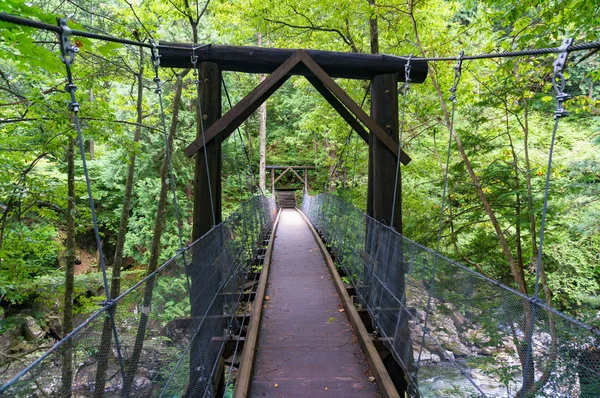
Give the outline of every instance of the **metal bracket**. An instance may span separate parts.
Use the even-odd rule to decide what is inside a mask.
[[[573,43],[573,38],[565,38],[559,48],[559,54],[557,58],[553,63],[554,67],[554,74],[559,73],[563,71],[566,65],[568,56],[569,54],[568,49]]]
[[[569,53],[568,49],[573,43],[573,38],[565,38],[559,48],[559,52],[557,58],[553,64],[554,68],[554,72],[552,80],[553,87],[556,93],[557,105],[554,118],[559,118],[567,116],[570,114],[563,108],[563,103],[571,98],[569,94],[565,92],[566,82],[563,72],[566,66]]]
[[[57,18],[58,25],[63,29],[60,35],[60,42],[61,60],[65,63],[73,63],[76,53],[79,52],[79,48],[71,44],[69,38],[72,34],[72,30],[68,27],[68,23],[66,19],[62,18]]]
[[[405,65],[405,80],[403,88],[403,94],[406,95],[409,89],[410,84],[411,80],[410,78],[411,68],[411,60],[413,56],[412,57],[412,53],[407,59],[407,61]]]
[[[161,57],[158,51],[158,44],[152,39],[150,39],[149,42],[151,44],[152,48],[151,52],[152,54],[152,58],[153,64],[157,69],[160,65],[160,57]]]
[[[454,67],[454,80],[452,88],[450,90],[451,94],[450,99],[453,102],[457,101],[456,100],[456,93],[457,87],[461,77],[462,67],[462,63],[464,55],[464,51],[463,52],[462,50],[457,58],[457,62],[455,66]]]
[[[410,54],[405,65],[405,82],[408,83],[412,80],[410,78],[411,66],[411,60],[413,56]]]

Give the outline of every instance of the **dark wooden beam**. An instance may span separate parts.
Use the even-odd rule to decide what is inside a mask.
[[[215,225],[222,221],[221,202],[221,171],[222,166],[221,147],[221,138],[218,134],[211,142],[207,144],[205,150],[200,151],[196,158],[195,166],[192,231],[192,237],[194,241],[201,237]],[[203,83],[197,90],[196,94],[200,97],[202,105],[202,112],[196,107],[197,136],[201,135],[200,121],[205,127],[210,125],[221,117],[221,73],[217,64],[211,63],[200,63],[199,78]],[[204,253],[193,253],[192,262],[185,266],[191,278],[190,300],[192,317],[201,317],[205,315],[205,309],[201,306],[203,290],[198,287],[203,285],[205,275],[199,275],[195,270],[202,267],[202,261],[208,261]],[[201,376],[197,369],[203,368],[202,342],[195,337],[190,349],[190,363],[189,378],[190,382],[184,395],[185,398],[193,397],[200,381]],[[222,315],[225,301],[223,297],[216,297],[208,315]]]
[[[311,170],[315,170],[317,168],[314,166],[286,166],[276,165],[272,165],[270,166],[266,166],[266,169],[283,170],[290,168],[296,170],[303,170],[307,169]]]
[[[299,50],[301,60],[315,75],[360,121],[396,156],[398,156],[398,145],[372,118],[368,116],[356,102],[314,61],[306,52]],[[410,157],[401,149],[400,158],[401,162],[406,165],[411,161]]]
[[[401,189],[397,190],[394,220],[391,220],[392,207],[394,200],[393,189],[396,175],[397,159],[388,151],[388,147],[379,136],[371,135],[369,149],[372,157],[371,172],[371,183],[372,195],[368,195],[373,203],[369,215],[387,225],[393,224],[396,228],[401,228]],[[385,128],[385,134],[388,140],[392,141],[394,146],[398,147],[399,134],[397,85],[392,75],[384,75],[373,78],[371,101],[371,116],[380,127]]]
[[[289,168],[286,168],[284,172],[274,180],[274,184],[280,179],[290,170],[292,170],[292,169],[288,167]]]
[[[288,72],[296,65],[300,62],[299,54],[293,54],[270,75],[245,97],[212,125],[206,130],[204,139],[207,144],[217,135],[221,133],[221,139],[224,140],[265,101],[289,78]],[[202,138],[198,138],[183,151],[189,158],[202,148],[203,144]]]
[[[374,219],[388,225],[392,225],[398,232],[402,234],[402,202],[401,169],[397,164],[397,158],[390,153],[386,144],[372,133],[370,137],[369,152],[368,213]],[[372,82],[371,109],[371,116],[379,125],[385,128],[387,136],[397,147],[399,140],[398,102],[398,94],[397,81],[393,75],[382,75],[374,78]],[[394,379],[398,387],[405,388],[405,372],[414,373],[411,336],[408,322],[409,316],[402,316],[394,333],[397,337],[396,344],[398,354],[407,368],[402,371],[390,364],[395,370],[395,375]],[[400,297],[405,297],[406,282],[404,269],[394,271],[393,293]],[[401,243],[397,248],[402,264],[403,250]],[[398,174],[398,186],[394,197],[394,186],[396,178],[396,170]],[[395,201],[395,206],[393,216],[391,211]],[[391,311],[397,311],[397,308],[390,308]],[[373,268],[377,265],[372,263]]]
[[[222,221],[221,202],[221,171],[222,167],[221,150],[222,137],[217,134],[214,139],[206,143],[206,151],[200,151],[196,159],[194,186],[193,240],[196,240]],[[201,97],[202,115],[197,108],[197,141],[202,141],[200,123],[201,118],[205,130],[207,129],[221,118],[221,85],[220,79],[221,73],[217,64],[213,63],[201,63],[199,77],[203,82],[197,94]],[[212,207],[215,213],[213,220]],[[207,170],[207,159],[208,161],[208,173]],[[209,190],[209,182],[211,185]]]
[[[307,79],[315,88],[341,116],[367,144],[369,141],[369,134],[353,115],[344,106],[327,88],[319,79],[315,77],[307,76]]]
[[[396,156],[400,156],[401,162],[406,166],[412,159],[402,150],[398,153],[398,144],[371,118],[361,108],[304,50],[298,50],[278,68],[220,119],[215,122],[205,133],[205,138],[198,138],[185,149],[185,154],[189,157],[193,156],[203,145],[203,139],[208,143],[214,137],[221,133],[221,140],[224,140],[286,81],[289,76],[285,75],[298,64],[302,63],[313,72],[316,78],[357,118]]]
[[[324,69],[327,74],[335,78],[372,79],[375,75],[397,73],[398,78],[403,82],[404,74],[404,68],[407,58],[389,55],[350,53],[312,50],[303,50]],[[218,63],[222,71],[231,71],[253,73],[272,73],[286,60],[295,53],[296,49],[280,49],[272,48],[208,45],[197,47],[195,52],[200,62],[205,61]],[[185,68],[191,68],[192,43],[179,43],[161,42],[159,48],[162,67]],[[427,62],[413,59],[411,63],[411,78],[413,83],[422,83],[426,78],[428,71]],[[314,73],[304,65],[298,65],[288,72],[289,74],[310,76]]]

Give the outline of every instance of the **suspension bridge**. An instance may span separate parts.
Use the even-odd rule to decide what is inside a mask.
[[[412,160],[402,147],[405,110],[398,107],[398,82],[403,82],[402,91],[426,80],[429,62],[455,60],[452,94],[452,124],[463,61],[486,58],[556,54],[554,73],[556,105],[553,141],[567,101],[563,74],[570,52],[600,48],[599,42],[574,45],[569,39],[556,48],[426,59],[422,58],[170,43],[145,43],[69,29],[64,19],[56,26],[1,13],[0,20],[54,32],[59,36],[73,121],[77,130],[107,297],[102,307],[40,357],[20,369],[8,369],[0,376],[2,396],[157,397],[364,396],[440,396],[436,386],[453,380],[454,396],[503,396],[502,383],[487,371],[493,366],[519,366],[521,376],[512,381],[519,396],[600,397],[600,331],[547,305],[539,296],[539,276],[552,158],[550,153],[540,240],[535,295],[529,296],[476,272],[402,235],[401,169]],[[196,161],[192,244],[185,245],[178,211],[176,215],[181,246],[178,253],[124,292],[112,294],[104,265],[85,157],[72,66],[78,51],[69,38],[76,35],[148,48],[152,56],[166,150],[167,183],[173,190],[176,182],[170,169],[170,143],[166,128],[159,67],[193,69],[197,86],[198,136],[184,151]],[[308,194],[305,166],[303,179],[290,165],[280,169],[295,174],[305,187],[299,209],[294,197],[275,203],[275,165],[272,169],[271,196],[256,195],[223,221],[221,215],[221,143],[292,75],[304,75],[370,148],[367,214],[330,193]],[[221,115],[222,71],[269,73],[268,77],[225,114]],[[370,80],[371,112],[370,116],[332,80],[336,77]],[[167,321],[161,316],[168,305],[176,302],[179,312]],[[502,345],[504,365],[488,354]],[[446,177],[440,212],[441,229],[447,192]],[[77,368],[64,369],[65,356],[71,359]],[[450,156],[452,125],[447,149]]]

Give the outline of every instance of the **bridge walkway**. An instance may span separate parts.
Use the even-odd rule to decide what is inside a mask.
[[[250,390],[250,397],[375,397],[380,396],[376,383],[370,381],[371,374],[366,360],[341,303],[321,252],[307,224],[295,209],[283,209],[275,237],[266,294],[269,298],[265,300]]]

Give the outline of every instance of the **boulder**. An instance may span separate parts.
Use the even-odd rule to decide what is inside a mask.
[[[45,333],[32,316],[28,315],[24,317],[24,321],[23,328],[25,336],[28,340],[36,340],[40,339],[45,336]]]

